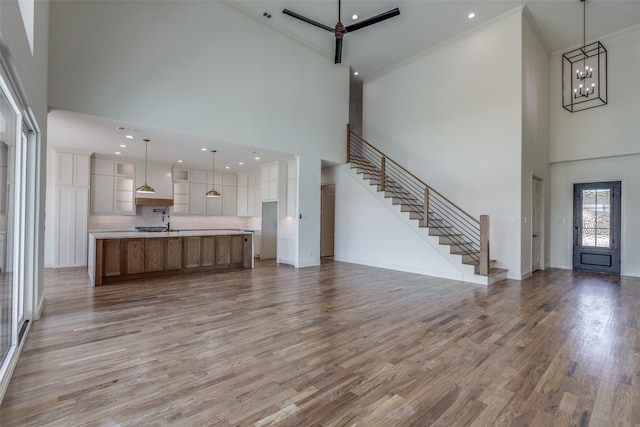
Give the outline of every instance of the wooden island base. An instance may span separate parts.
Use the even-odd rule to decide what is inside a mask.
[[[139,232],[115,233],[94,233],[90,234],[89,274],[93,285],[97,286],[124,281],[169,275],[182,274],[206,270],[241,268],[253,268],[253,233],[248,233],[212,231],[210,232],[181,232],[147,233],[142,237]]]

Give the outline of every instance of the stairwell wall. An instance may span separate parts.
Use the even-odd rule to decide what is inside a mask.
[[[521,279],[521,219],[522,111],[522,8],[517,10],[395,68],[364,86],[364,138],[477,218],[483,213],[491,216],[491,257],[499,260],[499,265],[509,269],[509,277]]]
[[[362,177],[355,178],[348,173],[349,164],[323,168],[323,178],[325,182],[335,184],[335,226],[334,259],[341,261],[458,280],[463,280],[462,264],[454,257],[445,256],[421,237],[420,233],[427,234],[425,229],[418,229],[416,220],[410,227],[370,192],[368,181],[359,182]]]

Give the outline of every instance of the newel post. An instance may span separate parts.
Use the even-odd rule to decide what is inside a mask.
[[[489,215],[480,215],[480,249],[479,272],[480,275],[488,276],[489,272],[489,265],[490,255],[489,242],[490,230]]]
[[[386,158],[384,157],[382,157],[381,162],[381,190],[379,190],[385,192],[386,164]]]
[[[346,142],[347,156],[347,163],[350,163],[351,161],[351,154],[350,156],[351,148],[350,150],[351,142],[351,133],[350,124],[347,124]]]

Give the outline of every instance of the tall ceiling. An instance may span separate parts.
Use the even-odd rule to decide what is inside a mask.
[[[352,15],[357,13],[359,21],[396,7],[400,9],[401,15],[345,35],[342,60],[358,72],[361,79],[366,80],[373,77],[394,65],[484,24],[520,7],[525,6],[539,31],[549,52],[564,50],[583,43],[583,3],[578,0],[488,0],[343,0],[341,4],[342,22],[346,25],[353,23]],[[333,58],[335,40],[332,33],[283,14],[282,10],[286,8],[333,28],[337,22],[338,0],[237,0],[245,7],[270,24],[312,44]],[[594,40],[632,26],[640,25],[640,0],[586,0],[586,40]],[[262,16],[265,11],[272,15],[271,19]],[[473,19],[467,18],[470,12],[476,13]]]
[[[578,0],[495,0],[491,1],[479,0],[464,1],[450,0],[344,0],[341,4],[342,22],[346,25],[353,23],[352,15],[357,14],[359,21],[396,7],[400,8],[400,15],[387,20],[345,35],[341,66],[348,66],[359,73],[358,78],[364,81],[375,78],[394,66],[519,8],[525,6],[549,52],[567,50],[583,42],[583,4]],[[211,157],[195,150],[189,155],[181,147],[199,147],[211,149],[212,142],[184,135],[178,135],[158,129],[53,109],[49,116],[49,144],[55,147],[73,148],[83,151],[113,155],[124,135],[122,128],[140,131],[153,140],[149,147],[149,160],[175,163],[180,158],[189,167],[209,169]],[[335,39],[332,33],[283,14],[282,10],[286,8],[333,28],[338,18],[338,0],[236,0],[227,3],[232,7],[302,42],[326,55],[328,61],[333,62]],[[587,0],[586,5],[586,41],[594,40],[640,24],[640,0]],[[217,143],[216,170],[228,166],[234,172],[255,169],[258,164],[281,158],[292,158],[290,154],[280,153],[234,144],[223,146]],[[131,158],[143,158],[144,147],[140,140],[134,140],[121,154]],[[473,19],[467,18],[470,12],[476,13]]]

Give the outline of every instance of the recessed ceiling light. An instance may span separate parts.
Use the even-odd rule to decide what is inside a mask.
[[[205,148],[201,148],[201,151],[207,151],[207,149]]]
[[[468,19],[473,19],[475,17],[475,13],[474,12],[470,12],[468,16]]]
[[[352,20],[356,20],[358,19],[358,15],[357,14],[353,14],[352,16]]]
[[[132,135],[126,135],[125,137],[128,139],[134,139],[134,136]]]
[[[230,166],[225,166],[225,169],[230,169]]]
[[[244,165],[244,162],[240,162],[237,164],[241,165]]]
[[[353,74],[354,76],[358,76],[359,74],[356,70]]]
[[[117,151],[114,153],[117,155],[121,155],[121,152]]]
[[[256,157],[258,156],[254,157],[255,160],[260,160],[260,157]]]
[[[178,160],[179,163],[182,163],[184,161],[182,160]]]
[[[126,148],[127,146],[124,144],[123,144],[118,145],[122,148]]]

